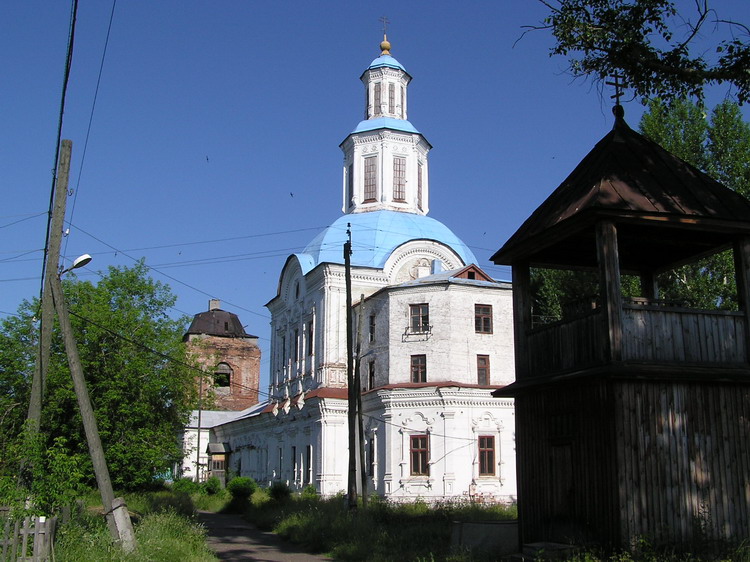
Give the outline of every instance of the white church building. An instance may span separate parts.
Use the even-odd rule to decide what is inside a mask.
[[[430,196],[428,154],[432,145],[407,119],[407,91],[411,77],[390,52],[390,44],[384,39],[380,54],[360,76],[366,90],[365,117],[339,146],[343,150],[342,216],[312,240],[302,252],[289,256],[281,272],[277,294],[266,304],[272,315],[269,399],[214,424],[208,434],[211,450],[220,451],[230,473],[251,477],[264,486],[280,480],[297,490],[311,484],[324,496],[346,491],[348,468],[346,296],[343,245],[351,237],[351,281],[361,345],[359,365],[363,388],[366,491],[393,499],[480,498],[493,501],[514,501],[516,490],[513,400],[492,398],[491,392],[514,381],[511,284],[492,280],[476,264],[472,251],[446,226],[428,216]]]

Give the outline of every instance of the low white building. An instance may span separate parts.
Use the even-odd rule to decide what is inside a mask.
[[[394,498],[477,496],[511,501],[516,496],[513,401],[493,399],[490,392],[514,380],[511,285],[493,281],[478,267],[472,251],[445,225],[426,216],[429,208],[428,141],[407,119],[407,89],[411,77],[390,53],[390,44],[384,39],[381,53],[363,73],[366,117],[343,142],[343,216],[313,239],[303,252],[290,256],[281,272],[277,294],[267,305],[272,315],[269,402],[243,412],[237,419],[213,426],[209,439],[229,452],[227,469],[266,484],[282,479],[297,490],[309,484],[326,496],[346,490],[348,467],[346,295],[344,244],[351,239],[351,281],[355,312],[361,316],[360,374],[364,383],[363,405],[368,492]]]

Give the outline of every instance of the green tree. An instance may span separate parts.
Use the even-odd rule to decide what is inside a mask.
[[[111,268],[97,284],[75,279],[64,281],[64,288],[82,363],[113,485],[121,489],[133,489],[150,485],[156,476],[169,470],[183,456],[176,435],[187,421],[196,397],[195,371],[190,368],[182,338],[186,325],[184,317],[175,321],[166,313],[176,300],[169,287],[148,277],[146,265],[140,262],[131,268]],[[41,431],[48,450],[57,442],[56,455],[62,450],[75,460],[89,482],[94,483],[93,473],[61,335],[56,325],[53,335],[52,350],[43,410]],[[8,390],[12,398],[2,403],[8,413],[3,428],[19,429],[19,410],[23,413],[28,398],[29,376],[33,369],[34,328],[28,314],[37,308],[37,303],[23,303],[18,316],[4,321],[0,330],[0,386]],[[14,403],[24,403],[24,408],[10,408]]]
[[[550,30],[556,40],[549,54],[568,56],[570,73],[577,77],[591,77],[602,82],[618,73],[639,98],[645,99],[660,97],[669,99],[692,96],[702,100],[702,89],[709,84],[728,84],[734,87],[739,104],[750,100],[750,44],[746,39],[750,30],[743,23],[722,19],[710,8],[709,0],[696,0],[692,6],[679,14],[673,0],[540,0],[549,10],[549,15],[538,25],[526,26],[533,30]],[[705,32],[711,30],[713,42],[708,45]]]
[[[736,104],[726,101],[716,106],[709,116],[702,106],[683,99],[679,99],[668,103],[658,100],[650,101],[648,112],[642,116],[640,127],[642,133],[685,161],[704,171],[728,187],[746,196],[750,195],[750,125],[742,120],[742,116]],[[666,299],[681,301],[697,308],[708,308],[737,309],[737,299],[733,259],[730,251],[726,251],[661,275],[658,280],[661,296]]]

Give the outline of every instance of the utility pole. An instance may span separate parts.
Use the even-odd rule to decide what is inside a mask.
[[[357,455],[356,444],[356,401],[354,373],[353,332],[352,303],[351,272],[351,237],[350,224],[348,224],[347,232],[348,240],[344,245],[345,280],[346,290],[346,325],[347,359],[348,407],[348,439],[349,455],[348,478],[348,510],[357,510],[357,493],[356,470]]]
[[[110,533],[115,541],[119,542],[125,552],[133,551],[136,545],[131,520],[123,498],[115,498],[92,406],[90,400],[66,304],[64,298],[60,277],[65,271],[58,272],[62,227],[65,211],[65,198],[67,194],[68,173],[72,148],[72,141],[63,139],[60,168],[65,171],[55,189],[54,198],[55,202],[50,239],[50,250],[45,275],[46,281],[42,293],[47,295],[58,316],[72,378],[83,422],[87,442]],[[38,407],[40,419],[41,412],[43,379],[35,376],[38,386],[37,398],[32,397],[29,411]],[[90,261],[90,256],[86,256],[84,260],[78,259],[70,269],[84,265]],[[40,353],[39,357],[50,356],[49,344],[48,349]],[[51,338],[52,314],[48,323]],[[42,360],[41,366],[47,367]]]
[[[123,498],[115,498],[94,414],[83,373],[77,346],[72,330],[59,276],[55,274],[52,279],[50,287],[59,321],[75,391],[84,427],[87,442],[110,533],[115,540],[120,542],[124,551],[131,552],[136,547],[131,520]]]
[[[40,428],[41,413],[51,346],[51,340],[54,315],[54,308],[49,290],[52,278],[57,275],[57,269],[60,259],[60,251],[66,206],[72,148],[72,141],[66,139],[61,141],[61,147],[59,164],[55,186],[52,215],[50,221],[50,229],[47,235],[47,243],[48,253],[45,257],[44,278],[41,299],[41,311],[39,344],[36,357],[27,419],[33,432],[38,432]]]
[[[362,506],[364,510],[367,506],[367,474],[365,467],[364,431],[362,405],[360,357],[364,314],[364,294],[361,294],[359,308],[354,375],[357,416],[359,451],[360,478],[362,498]]]

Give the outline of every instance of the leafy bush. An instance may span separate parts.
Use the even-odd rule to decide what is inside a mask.
[[[202,489],[206,494],[210,495],[214,495],[218,493],[222,489],[221,482],[218,477],[212,476],[205,481],[202,485]]]
[[[258,488],[257,483],[252,478],[246,477],[236,477],[229,482],[227,488],[233,499],[246,500],[251,497]]]
[[[274,481],[269,490],[270,497],[276,501],[281,502],[285,501],[291,497],[291,491],[289,487],[285,482],[281,481]]]
[[[200,485],[190,478],[181,478],[175,481],[174,481],[171,487],[173,491],[185,493],[192,494],[200,492]]]
[[[307,499],[317,499],[318,497],[317,491],[313,485],[310,484],[305,486],[301,492],[301,497]]]

